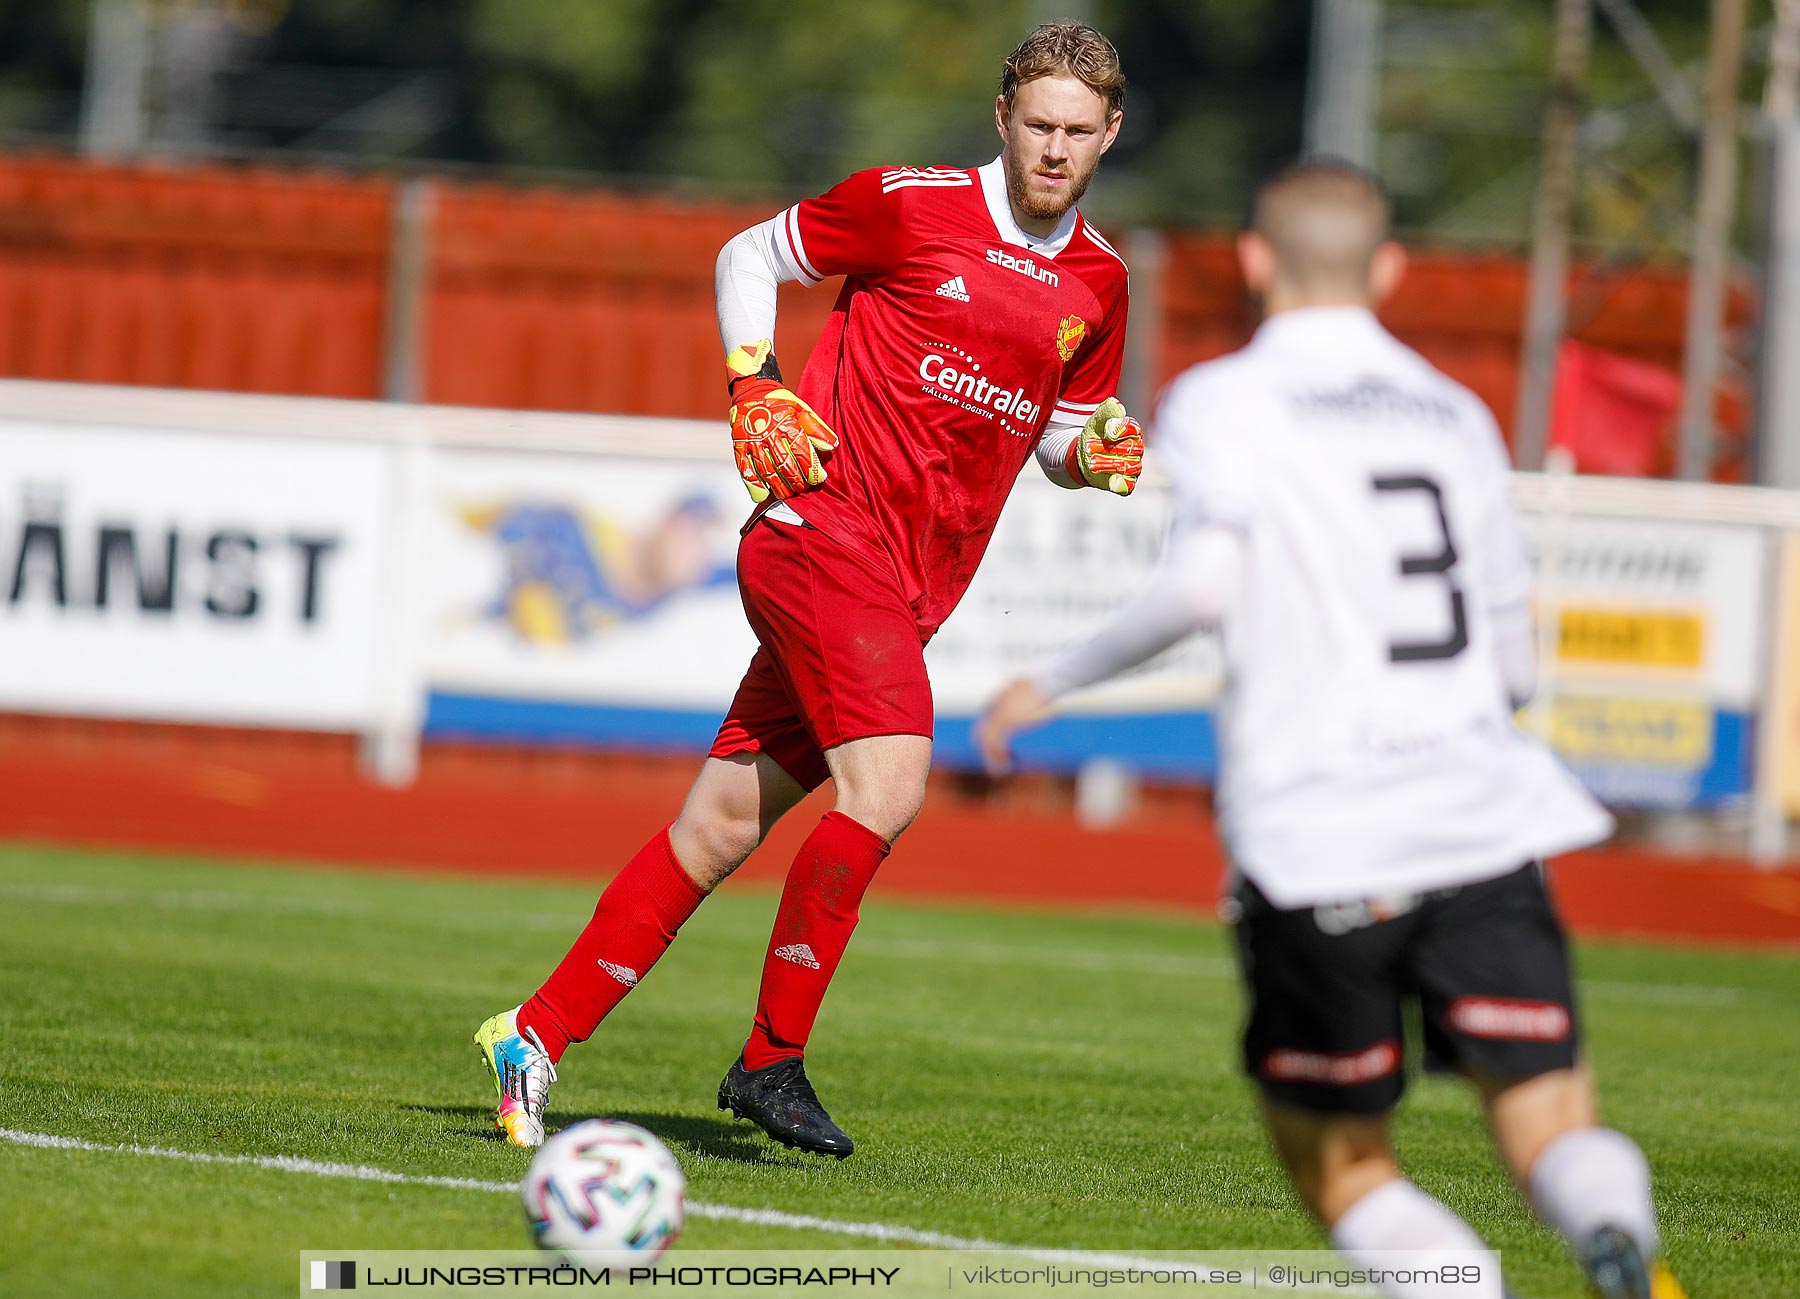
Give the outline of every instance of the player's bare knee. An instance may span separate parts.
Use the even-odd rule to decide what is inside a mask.
[[[761,754],[737,754],[724,758],[708,758],[688,795],[670,834],[677,860],[700,887],[710,890],[742,864],[759,845],[771,826],[807,792],[780,768]]]
[[[910,824],[923,806],[931,753],[930,737],[906,734],[858,738],[826,752],[835,790],[835,809],[892,843]]]
[[[756,815],[733,815],[729,810],[718,808],[697,809],[686,807],[669,832],[677,860],[700,888],[710,891],[744,862],[761,842],[762,828]]]
[[[922,771],[915,778],[909,774],[898,775],[873,787],[861,784],[839,787],[835,809],[892,843],[911,824],[922,808],[925,796],[925,777]]]

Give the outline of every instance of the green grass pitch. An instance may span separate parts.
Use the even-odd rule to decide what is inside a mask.
[[[1020,1245],[1108,1250],[1314,1248],[1321,1242],[1280,1181],[1233,1060],[1240,1003],[1224,930],[1184,919],[1111,912],[998,911],[898,903],[877,884],[816,1031],[809,1069],[827,1104],[860,1144],[847,1163],[794,1155],[714,1110],[713,1091],[747,1030],[775,894],[730,884],[701,910],[663,963],[591,1042],[570,1052],[552,1097],[552,1126],[593,1114],[625,1117],[658,1131],[679,1155],[695,1201],[887,1223]],[[481,1019],[528,994],[592,909],[592,887],[246,866],[0,845],[0,1128],[100,1142],[362,1164],[414,1175],[516,1180],[527,1155],[494,1140],[486,1079],[467,1038]],[[1800,1294],[1800,958],[1589,943],[1580,952],[1588,1036],[1608,1121],[1637,1136],[1652,1157],[1670,1253],[1694,1299]],[[0,1294],[227,1296],[291,1294],[301,1249],[516,1248],[526,1242],[517,1201],[491,1192],[336,1180],[239,1164],[194,1164],[116,1152],[34,1148],[0,1140]],[[1493,1157],[1471,1100],[1453,1082],[1415,1079],[1396,1131],[1408,1171],[1503,1250],[1514,1287],[1531,1299],[1582,1294],[1573,1266],[1521,1208]],[[869,1248],[867,1240],[715,1220],[689,1220],[684,1248]]]

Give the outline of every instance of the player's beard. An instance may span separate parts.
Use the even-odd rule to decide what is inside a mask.
[[[1018,210],[1029,219],[1051,221],[1059,219],[1083,197],[1100,163],[1097,155],[1084,171],[1077,171],[1073,162],[1066,164],[1058,174],[1066,175],[1071,179],[1065,189],[1059,193],[1048,195],[1033,192],[1029,185],[1030,177],[1036,170],[1036,164],[1028,165],[1010,150],[1003,153],[1004,167],[1010,198]]]

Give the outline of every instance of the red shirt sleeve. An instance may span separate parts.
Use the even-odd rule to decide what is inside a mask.
[[[1102,402],[1118,393],[1123,360],[1129,295],[1126,287],[1122,286],[1093,336],[1078,343],[1076,355],[1064,370],[1057,403],[1052,412],[1050,423],[1062,425],[1084,422]]]
[[[775,249],[788,274],[809,285],[837,275],[876,274],[898,265],[903,251],[901,212],[902,194],[884,192],[883,170],[871,169],[855,173],[819,197],[804,199],[777,216]]]

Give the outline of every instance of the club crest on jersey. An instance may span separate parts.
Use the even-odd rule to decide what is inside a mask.
[[[1056,346],[1061,360],[1066,364],[1072,360],[1076,351],[1085,338],[1087,330],[1086,322],[1080,316],[1072,316],[1061,320],[1056,337]]]

